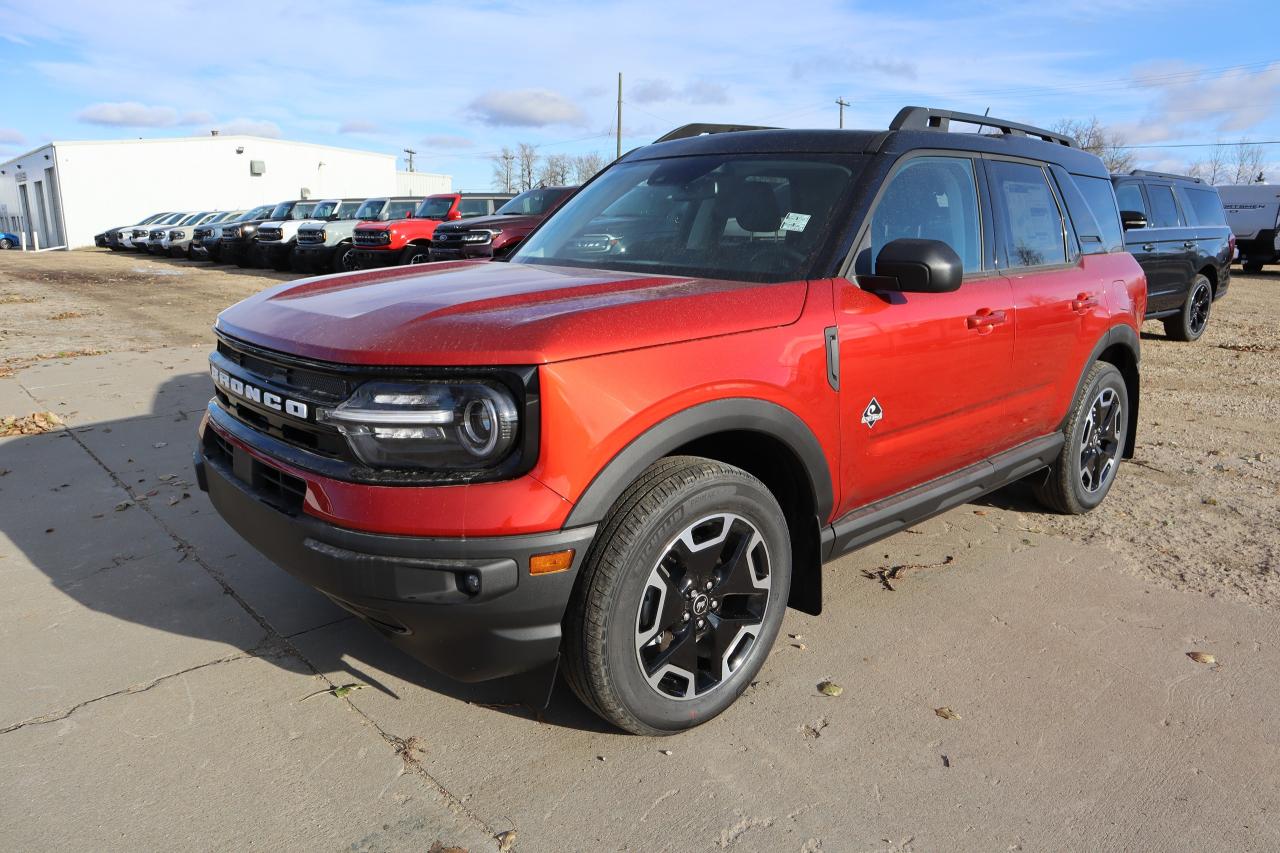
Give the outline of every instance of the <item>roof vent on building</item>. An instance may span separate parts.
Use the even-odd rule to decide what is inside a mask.
[[[210,131],[212,137],[213,136],[218,136],[220,131],[215,129]]]
[[[250,160],[250,174],[253,176],[262,176],[265,172],[265,161],[261,160]]]

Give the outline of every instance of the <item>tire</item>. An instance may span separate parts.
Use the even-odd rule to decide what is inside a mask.
[[[332,254],[331,266],[333,273],[351,272],[358,269],[353,246],[348,243],[342,243],[337,246]]]
[[[1262,262],[1249,260],[1242,262],[1242,271],[1249,274],[1257,274],[1262,272],[1264,266]]]
[[[1065,431],[1064,445],[1047,478],[1034,486],[1037,499],[1049,509],[1065,514],[1082,514],[1098,506],[1109,491],[1123,456],[1128,430],[1129,396],[1123,376],[1113,364],[1097,361],[1089,371],[1082,392],[1074,403]],[[1093,428],[1100,420],[1103,427],[1100,431]]]
[[[13,245],[12,241],[7,238],[3,238],[5,239],[0,239],[0,250],[7,250],[11,249]]]
[[[572,596],[565,619],[564,670],[569,685],[589,708],[623,730],[640,735],[670,735],[712,719],[730,706],[757,675],[781,627],[790,585],[791,555],[787,525],[779,504],[763,483],[739,468],[699,457],[668,457],[649,467],[621,496],[601,525]]]
[[[430,262],[429,246],[419,245],[409,245],[403,249],[398,260],[398,265],[408,265],[426,263]]]
[[[284,253],[277,256],[273,255],[269,260],[269,264],[274,271],[281,272],[289,272],[291,263],[292,246],[289,253]]]
[[[1198,275],[1193,278],[1188,298],[1177,315],[1167,318],[1163,322],[1167,336],[1176,341],[1190,342],[1198,340],[1206,330],[1213,299],[1212,288],[1208,278],[1202,275]]]

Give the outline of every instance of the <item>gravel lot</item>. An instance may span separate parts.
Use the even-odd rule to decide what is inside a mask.
[[[1075,519],[1043,514],[1017,486],[955,510],[830,565],[824,578],[827,613],[817,618],[791,612],[760,678],[729,713],[685,735],[656,741],[606,730],[562,688],[544,715],[494,703],[486,691],[449,684],[393,650],[366,628],[262,559],[227,529],[189,480],[191,437],[209,388],[203,369],[217,310],[288,276],[97,251],[0,256],[0,418],[52,410],[65,425],[41,434],[0,438],[0,704],[0,834],[13,849],[196,849],[498,850],[635,850],[933,851],[938,850],[1280,850],[1275,766],[1280,766],[1280,631],[1274,613],[1280,606],[1280,274],[1237,276],[1198,344],[1171,343],[1154,322],[1145,328],[1139,449],[1099,511]],[[815,685],[829,679],[845,687],[839,698],[820,695]]]

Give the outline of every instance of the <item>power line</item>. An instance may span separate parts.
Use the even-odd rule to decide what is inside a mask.
[[[1280,145],[1280,140],[1267,140],[1255,142],[1246,141],[1232,142],[1198,143],[1179,143],[1157,144],[1123,145],[1108,146],[1119,149],[1158,149],[1175,148],[1228,147]]]

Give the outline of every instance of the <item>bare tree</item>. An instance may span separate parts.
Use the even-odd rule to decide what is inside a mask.
[[[1227,147],[1217,143],[1206,158],[1192,163],[1189,169],[1190,176],[1200,178],[1210,185],[1216,185],[1226,180],[1228,172],[1228,156]]]
[[[574,183],[581,184],[589,180],[602,170],[607,164],[602,156],[595,152],[575,156],[572,163]]]
[[[504,146],[499,153],[492,155],[491,160],[493,170],[492,185],[500,191],[509,193],[513,191],[516,176],[514,171],[516,155],[509,148]]]
[[[1135,158],[1125,145],[1125,140],[1117,133],[1108,129],[1094,116],[1087,120],[1062,119],[1051,128],[1056,132],[1072,138],[1080,148],[1094,154],[1100,158],[1109,172],[1116,173],[1126,173],[1134,168]]]
[[[544,158],[540,175],[540,182],[545,185],[563,185],[569,183],[574,161],[568,154],[551,154]]]
[[[1232,182],[1236,184],[1246,184],[1256,182],[1261,182],[1264,178],[1263,172],[1264,156],[1262,146],[1245,142],[1241,139],[1241,144],[1234,147],[1234,155],[1232,159],[1232,166],[1234,174]]]
[[[536,146],[528,143],[519,143],[517,152],[518,174],[518,184],[516,190],[523,191],[533,188],[536,183],[539,162],[541,158],[537,151]]]

